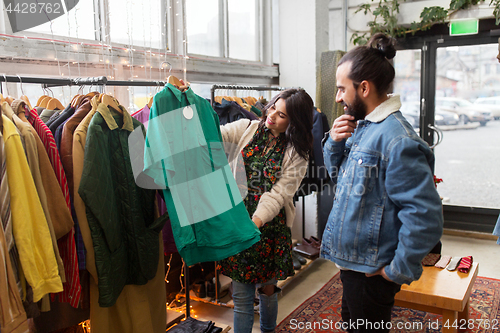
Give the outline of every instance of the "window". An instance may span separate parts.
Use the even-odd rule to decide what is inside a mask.
[[[186,0],[186,24],[188,43],[188,53],[191,53],[203,55],[221,57],[222,53],[220,31],[219,0]]]
[[[235,59],[254,61],[261,61],[261,43],[260,39],[261,29],[259,10],[261,2],[260,0],[185,0],[186,8],[186,24],[188,48],[188,54],[195,54],[219,57],[227,57]]]
[[[74,38],[96,40],[95,29],[94,2],[93,0],[80,0],[75,7],[71,9],[65,14],[56,18],[51,21],[26,30],[28,32],[40,33],[58,36],[70,37]]]
[[[110,29],[110,36],[111,42],[156,49],[164,48],[163,40],[166,40],[166,8],[163,1],[157,0],[146,0],[142,1],[136,0],[108,0]]]
[[[256,0],[228,0],[229,24],[229,57],[231,58],[255,61],[260,60],[258,41],[257,18],[256,12],[257,6]]]
[[[272,49],[273,55],[273,63],[277,64],[280,62],[279,43],[279,36],[280,32],[279,27],[279,1],[277,0],[273,0],[272,5],[272,39],[273,51]]]

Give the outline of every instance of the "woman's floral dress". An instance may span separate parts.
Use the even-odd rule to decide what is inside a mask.
[[[239,282],[251,284],[262,283],[272,279],[282,280],[294,274],[293,264],[291,254],[292,247],[291,230],[286,224],[286,215],[283,207],[273,220],[266,223],[260,228],[261,234],[261,240],[245,251],[220,261],[219,268],[223,274]],[[251,217],[256,210],[259,201],[262,194],[271,190],[272,186],[278,181],[286,147],[284,133],[277,138],[272,135],[271,131],[264,126],[256,131],[252,140],[242,151],[248,186],[248,194],[244,200],[245,205]]]

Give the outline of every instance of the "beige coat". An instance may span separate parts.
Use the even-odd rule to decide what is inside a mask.
[[[281,178],[273,185],[270,192],[267,192],[262,195],[253,217],[255,216],[261,219],[263,223],[269,222],[278,214],[282,207],[285,207],[287,225],[291,227],[295,217],[295,207],[293,202],[293,198],[307,170],[308,161],[299,156],[292,147],[288,147],[286,151],[282,164]],[[252,121],[245,119],[244,119],[221,126],[221,132],[226,150],[229,154],[229,158],[231,168],[234,174],[237,168],[238,158],[241,154],[242,149],[248,144],[253,137],[258,127],[259,121]],[[239,178],[235,173],[235,178]],[[228,147],[232,144],[233,147]]]
[[[166,309],[165,270],[162,237],[160,232],[158,240],[160,244],[159,250],[160,252],[158,268],[156,276],[145,285],[126,285],[115,303],[112,307],[100,307],[98,301],[97,270],[96,272],[93,244],[85,209],[85,205],[78,192],[83,170],[85,145],[88,127],[97,107],[96,101],[93,99],[93,108],[76,129],[73,138],[73,162],[74,204],[87,254],[86,261],[88,270],[91,275],[90,282],[90,317],[92,329],[92,333],[132,333],[136,332],[147,333],[156,333],[165,332],[166,318]]]

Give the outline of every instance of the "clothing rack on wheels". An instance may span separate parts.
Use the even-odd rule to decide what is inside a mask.
[[[214,84],[211,89],[211,104],[213,108],[215,100],[215,91],[220,90],[241,90],[246,91],[244,90],[251,91],[281,91],[289,89],[285,87],[273,86],[256,86],[234,85],[224,85]],[[219,273],[217,269],[217,265],[215,265],[215,290],[216,294],[215,299],[215,303],[219,305]],[[302,202],[302,233],[303,239],[305,236],[305,200],[303,197]]]
[[[168,83],[164,81],[130,81],[108,80],[105,76],[81,78],[61,78],[27,77],[14,76],[0,75],[0,82],[40,84],[45,88],[64,86],[102,86],[155,86],[162,87]],[[189,287],[189,270],[186,268],[186,274],[184,274],[184,282],[186,286],[186,318],[190,316]],[[0,84],[0,93],[2,93],[2,85]]]

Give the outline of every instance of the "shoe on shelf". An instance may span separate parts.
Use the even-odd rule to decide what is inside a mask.
[[[208,295],[206,295],[206,291],[205,282],[203,281],[195,281],[191,286],[191,291],[194,292],[195,296],[199,298],[204,298]]]
[[[317,243],[321,243],[321,240],[314,236],[310,236],[310,240],[315,242]]]
[[[206,292],[208,297],[213,298],[216,296],[216,292],[215,285],[212,281],[206,281]]]
[[[319,257],[319,253],[320,251],[319,247],[315,247],[304,242],[303,244],[296,246],[292,249],[301,255],[309,259],[313,260]]]
[[[307,260],[296,252],[292,250],[292,256],[296,258],[299,262],[301,265],[305,265],[307,262]]]
[[[294,270],[300,270],[302,266],[299,261],[297,257],[293,255],[293,250],[292,252],[292,256],[293,266]]]
[[[311,246],[315,248],[320,249],[321,243],[317,243],[317,242],[311,239],[303,238],[303,243],[301,244]]]

